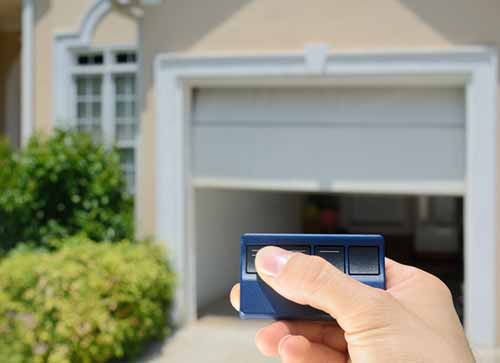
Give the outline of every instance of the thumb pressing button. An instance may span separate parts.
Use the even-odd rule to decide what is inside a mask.
[[[341,271],[345,272],[344,251],[344,246],[319,246],[315,248],[315,255],[322,257]]]

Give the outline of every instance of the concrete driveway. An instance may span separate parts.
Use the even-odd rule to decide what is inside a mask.
[[[279,362],[277,358],[271,359],[263,357],[257,350],[254,344],[254,337],[257,330],[264,326],[266,322],[250,321],[242,321],[235,317],[221,316],[206,316],[179,331],[162,347],[144,362],[151,363],[193,363],[197,362],[204,363],[262,363]]]
[[[267,363],[276,363],[281,361],[277,358],[267,358],[260,355],[254,344],[254,337],[257,330],[264,326],[266,322],[250,321],[242,321],[237,318],[224,316],[206,316],[180,331],[172,338],[152,357],[145,362],[150,363]],[[500,363],[500,352],[492,350],[476,352],[477,363]]]
[[[222,299],[207,307],[205,311],[200,312],[202,318],[192,323],[179,331],[165,342],[156,346],[145,359],[141,360],[141,363],[274,363],[281,361],[277,358],[265,358],[257,350],[254,343],[255,332],[270,322],[266,321],[241,321],[236,313],[230,306],[227,299]],[[476,350],[477,363],[500,363],[500,350]]]

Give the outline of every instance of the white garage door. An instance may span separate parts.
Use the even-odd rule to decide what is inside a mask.
[[[464,91],[459,88],[392,88],[218,88],[203,88],[194,90],[191,120],[193,128],[193,171],[195,179],[211,178],[219,180],[265,181],[286,180],[310,182],[314,181],[326,187],[334,182],[345,181],[367,182],[388,181],[395,183],[446,181],[464,181],[465,137]]]

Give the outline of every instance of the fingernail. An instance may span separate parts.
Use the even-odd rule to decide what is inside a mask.
[[[258,251],[256,258],[256,266],[258,271],[267,275],[274,277],[278,276],[282,272],[283,268],[292,254],[291,252],[275,247],[266,247]]]

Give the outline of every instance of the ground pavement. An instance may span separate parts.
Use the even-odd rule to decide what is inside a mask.
[[[272,358],[266,358],[259,354],[254,344],[255,333],[268,322],[260,321],[241,321],[224,300],[209,307],[206,311],[201,312],[202,318],[177,332],[174,336],[168,339],[163,343],[157,345],[140,363],[277,363],[280,359]],[[476,353],[477,363],[500,363],[500,350],[481,350]]]

